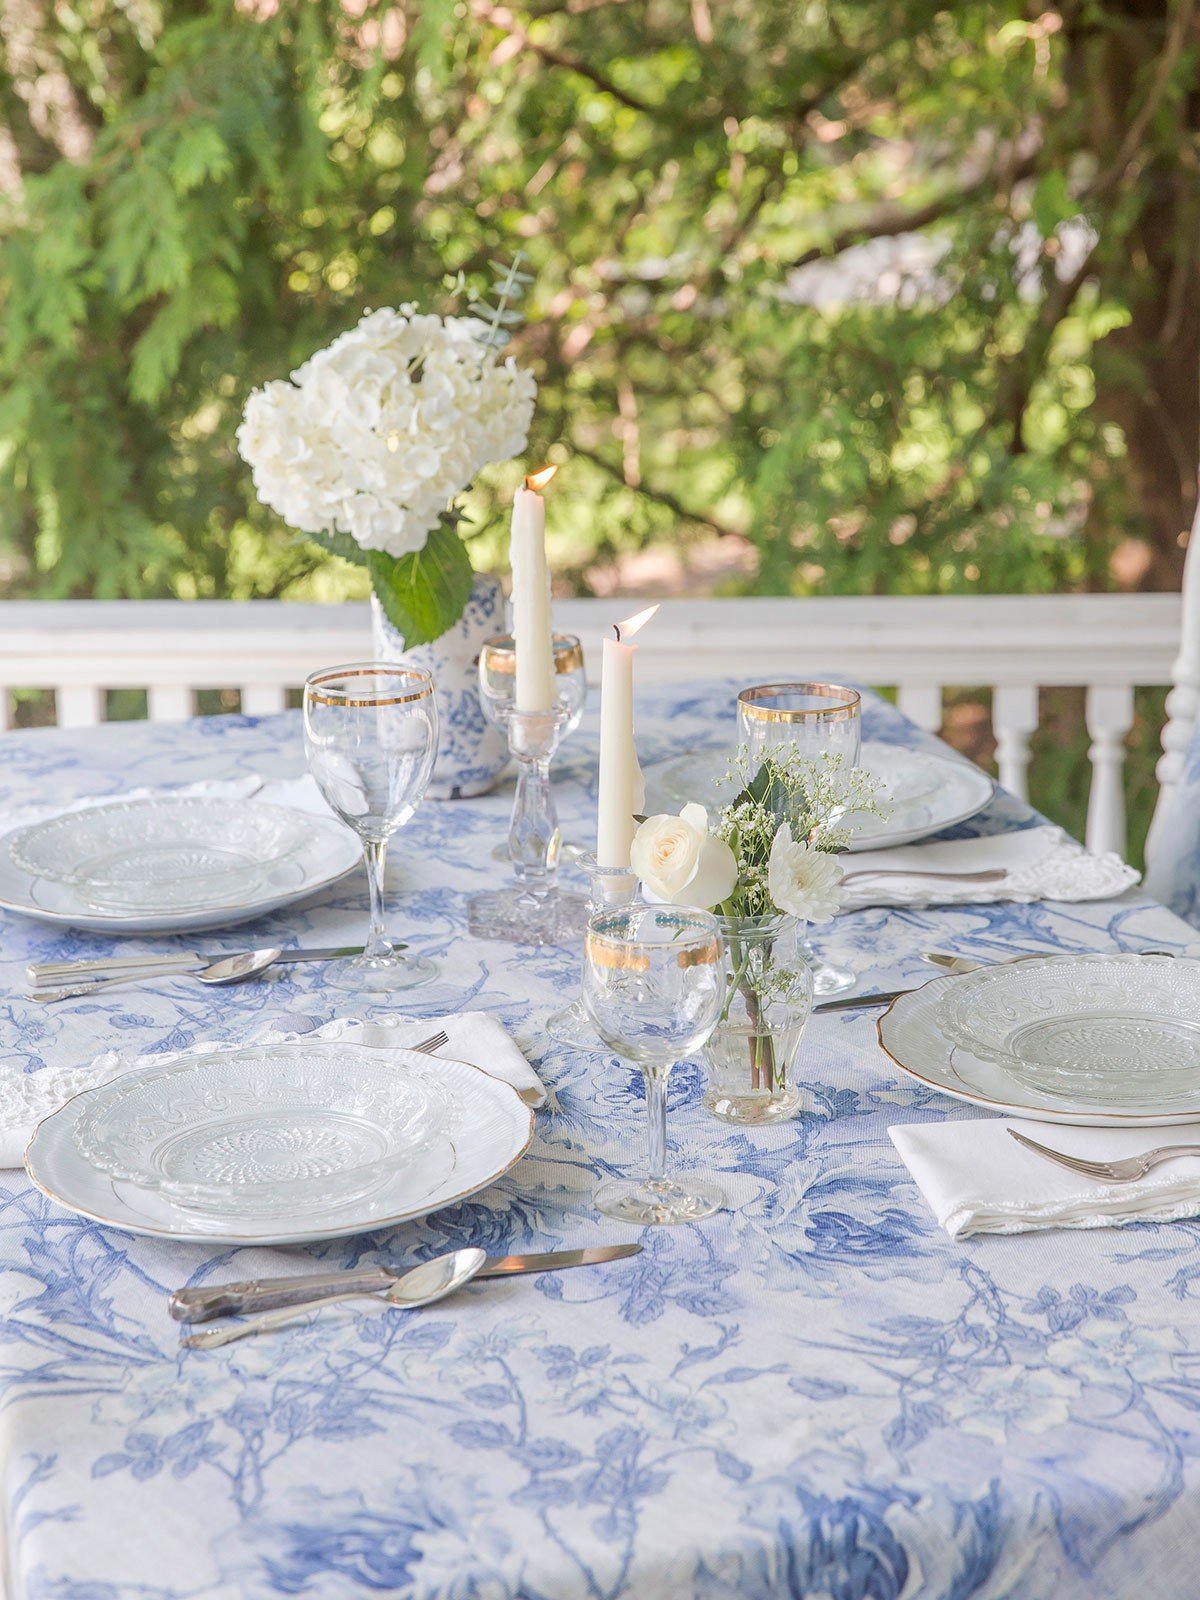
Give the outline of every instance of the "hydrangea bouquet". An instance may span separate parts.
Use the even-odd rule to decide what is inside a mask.
[[[337,555],[366,566],[383,611],[409,647],[429,642],[457,622],[470,597],[473,574],[454,503],[485,465],[508,459],[525,449],[537,392],[534,377],[500,354],[510,325],[520,317],[511,305],[530,279],[514,264],[497,283],[490,317],[420,314],[413,303],[366,312],[355,326],[297,368],[287,380],[272,381],[249,395],[237,436],[239,451],[250,466],[257,496],[294,529]]]

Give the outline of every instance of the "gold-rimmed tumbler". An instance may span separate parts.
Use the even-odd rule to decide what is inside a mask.
[[[857,690],[830,683],[808,681],[759,685],[741,690],[737,702],[739,741],[748,754],[752,768],[756,768],[768,750],[777,750],[783,755],[792,750],[804,759],[816,759],[825,754],[840,754],[847,769],[858,764],[861,745],[861,697]]]
[[[311,773],[330,808],[362,839],[370,896],[370,926],[363,954],[326,970],[326,981],[346,990],[381,992],[414,987],[436,977],[437,969],[429,959],[410,956],[393,947],[385,931],[384,909],[386,852],[390,838],[411,819],[428,785],[438,746],[438,716],[433,680],[429,672],[396,664],[367,662],[324,669],[311,675],[305,683],[303,712],[305,748]]]

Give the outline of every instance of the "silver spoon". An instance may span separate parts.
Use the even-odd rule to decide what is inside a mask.
[[[217,987],[237,984],[256,977],[278,960],[282,952],[277,946],[254,950],[223,958],[198,971],[174,973],[168,976],[193,978],[204,985]],[[79,985],[45,990],[30,994],[28,998],[41,1002],[52,1002],[78,996],[85,996],[112,987],[138,981],[138,975],[126,974]]]
[[[353,1290],[279,1311],[263,1314],[240,1323],[221,1324],[187,1336],[180,1341],[183,1347],[208,1350],[245,1337],[271,1331],[327,1305],[350,1299],[361,1298],[375,1300],[387,1307],[410,1309],[430,1304],[452,1293],[472,1278],[487,1261],[486,1252],[472,1246],[441,1256],[411,1269],[389,1286],[384,1294]]]

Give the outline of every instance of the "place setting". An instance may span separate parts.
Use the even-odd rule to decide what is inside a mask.
[[[1093,857],[1043,824],[948,841],[937,836],[988,808],[994,785],[960,761],[890,742],[862,743],[862,692],[816,681],[755,684],[730,695],[738,742],[732,752],[689,753],[642,773],[636,726],[638,651],[660,608],[640,607],[601,643],[593,848],[571,853],[583,891],[561,882],[562,841],[551,767],[560,739],[578,728],[589,698],[582,642],[555,630],[545,540],[547,471],[518,488],[512,516],[513,599],[504,631],[482,641],[472,687],[485,721],[503,734],[516,776],[505,850],[512,882],[463,896],[464,935],[508,971],[548,952],[581,958],[578,992],[539,1019],[543,1047],[617,1059],[643,1079],[648,1146],[644,1175],[609,1178],[593,1195],[596,1213],[638,1227],[705,1222],[729,1206],[725,1190],[701,1172],[671,1170],[667,1084],[682,1060],[703,1062],[698,1112],[740,1130],[783,1128],[805,1109],[804,1038],[822,1014],[873,1015],[884,1059],[925,1089],[996,1112],[1071,1126],[1159,1126],[1200,1117],[1191,1081],[1190,964],[1164,957],[1057,956],[961,971],[956,958],[911,991],[871,991],[868,973],[831,966],[813,944],[834,921],[862,909],[1095,900],[1120,894],[1136,876],[1115,858]],[[362,945],[259,944],[226,952],[194,948],[42,961],[30,966],[31,1000],[50,1007],[166,980],[215,991],[303,971],[310,988],[359,998],[364,1007],[426,1001],[427,1020],[400,1015],[336,1021],[296,1036],[272,1027],[179,1050],[111,1053],[87,1067],[40,1071],[0,1117],[0,1147],[20,1148],[31,1182],[55,1204],[138,1237],[227,1248],[307,1246],[418,1222],[507,1178],[528,1154],[547,1098],[542,1081],[502,1024],[484,1012],[454,1011],[455,982],[420,951],[420,925],[393,941],[386,913],[386,854],[424,802],[440,756],[444,697],[434,669],[380,659],[313,671],[305,683],[299,720],[307,779],[229,783],[221,793],[145,792],[26,820],[0,837],[0,859],[27,876],[21,914],[93,933],[200,935],[319,894],[364,863],[369,914]],[[487,1270],[482,1256],[372,1290],[411,1308],[443,1297]],[[268,1281],[237,1306],[285,1321]],[[1160,1067],[1131,1084],[1129,1070],[1150,1039]],[[936,1157],[912,1152],[900,1127],[894,1143],[916,1173]],[[489,851],[473,872],[496,874]]]

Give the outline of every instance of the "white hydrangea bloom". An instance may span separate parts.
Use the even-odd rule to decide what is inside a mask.
[[[257,496],[296,530],[307,533],[338,532],[350,535],[362,548],[399,556],[420,550],[448,506],[486,464],[508,459],[525,449],[536,396],[536,381],[509,358],[499,361],[483,340],[487,326],[477,318],[420,315],[411,304],[366,313],[357,325],[298,367],[287,381],[272,381],[249,395],[237,436],[240,453],[250,466]]]

